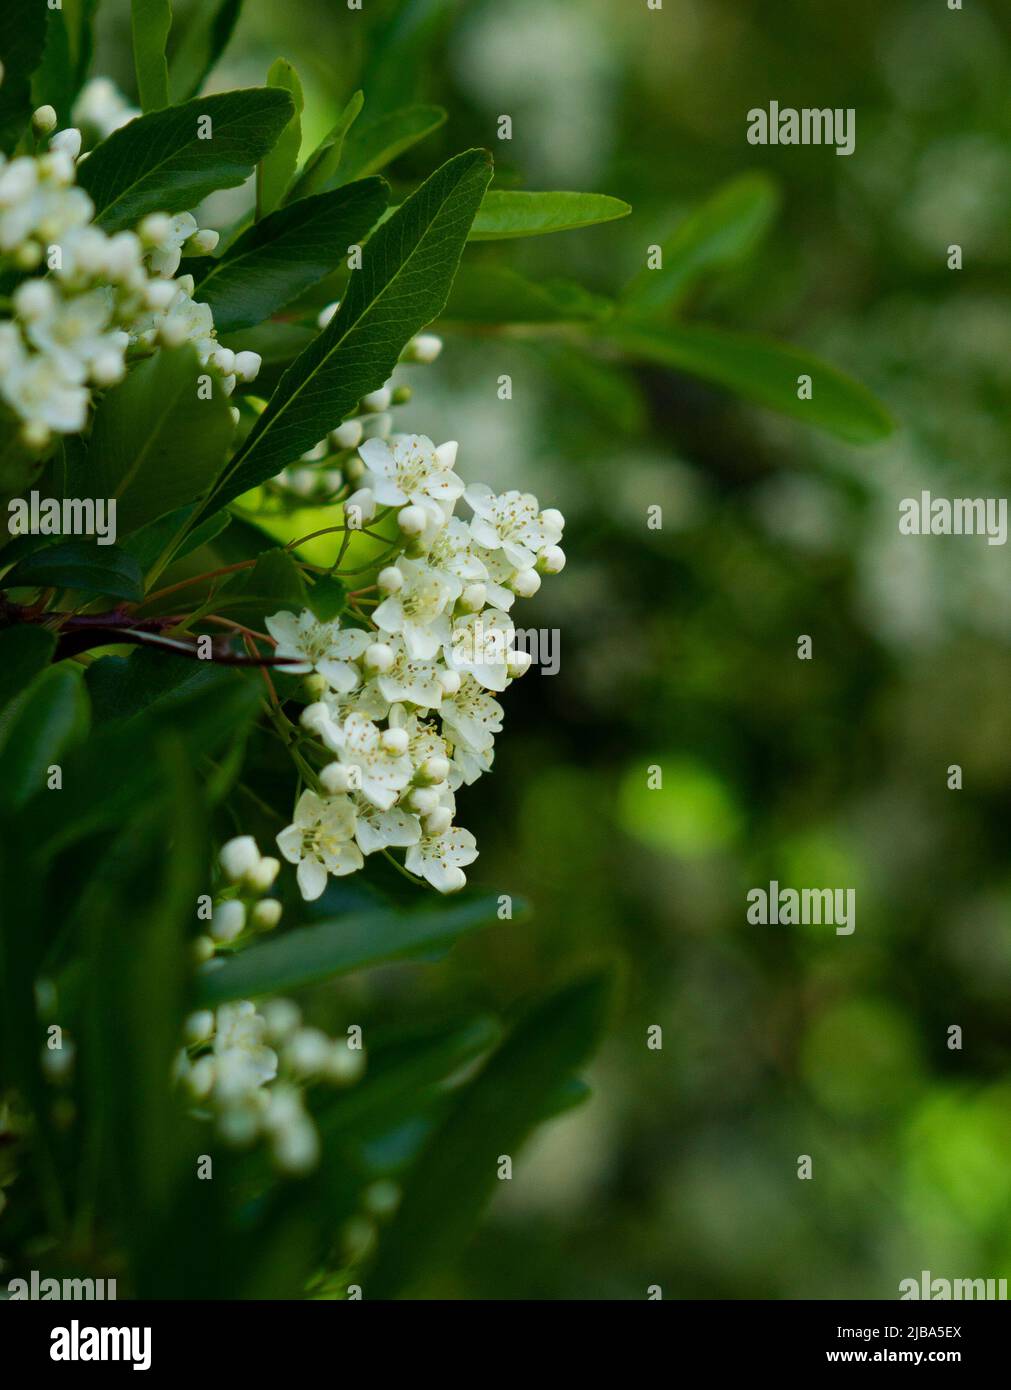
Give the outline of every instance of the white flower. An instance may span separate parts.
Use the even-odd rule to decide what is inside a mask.
[[[457,446],[453,440],[436,448],[428,437],[415,435],[396,435],[390,443],[377,437],[367,440],[359,447],[359,453],[371,476],[369,484],[381,505],[403,506],[410,503],[430,509],[434,503],[453,502],[464,493],[464,484],[453,471]]]
[[[57,433],[76,433],[83,429],[87,419],[89,392],[77,383],[68,383],[46,357],[36,355],[27,358],[0,381],[0,392],[21,418],[30,424],[38,424]]]
[[[282,668],[289,674],[306,674],[316,670],[336,692],[349,692],[361,683],[361,673],[354,663],[372,642],[372,635],[365,630],[350,628],[342,629],[339,620],[323,622],[316,618],[309,609],[297,616],[289,611],[281,611],[265,619],[268,631],[277,643],[275,654],[278,658],[291,659],[293,663]]]
[[[533,495],[511,490],[497,496],[484,484],[474,484],[465,489],[464,498],[475,514],[470,524],[475,541],[489,550],[502,549],[509,562],[518,569],[529,569],[535,564],[537,551],[558,538],[549,535],[541,521],[537,500]]]
[[[446,661],[452,669],[472,675],[485,689],[503,691],[508,683],[508,663],[515,630],[510,619],[500,612],[487,611],[479,614],[469,614],[456,621],[451,639],[445,646]]]
[[[471,864],[478,856],[475,837],[464,828],[452,827],[439,836],[424,835],[418,844],[409,848],[404,863],[409,871],[425,879],[442,894],[457,891],[467,882],[462,867]]]
[[[216,1028],[213,1046],[216,1096],[222,1101],[240,1100],[277,1076],[278,1059],[275,1052],[264,1043],[266,1024],[251,1001],[238,1001],[219,1006],[216,1016]]]
[[[142,113],[129,104],[110,79],[102,77],[96,77],[85,84],[74,103],[71,115],[75,126],[83,126],[95,132],[99,139],[103,139]]]
[[[409,656],[402,638],[398,635],[390,638],[388,644],[393,657],[387,668],[367,683],[361,692],[356,692],[352,700],[355,708],[367,714],[373,719],[384,719],[393,703],[409,702],[424,709],[438,708],[444,692],[439,677],[444,669],[437,660],[417,660]]]
[[[484,753],[492,748],[495,734],[502,732],[503,708],[479,683],[472,675],[467,674],[462,679],[459,690],[452,696],[444,696],[440,712],[444,727],[458,747],[462,746],[473,753]]]
[[[397,563],[397,568],[403,576],[404,583],[377,607],[372,616],[375,625],[388,634],[402,634],[407,652],[412,659],[431,660],[449,637],[449,622],[445,615],[446,609],[459,595],[461,588],[459,580],[448,578],[424,563],[401,557]]]
[[[421,834],[418,818],[400,806],[394,806],[387,810],[381,810],[363,797],[358,797],[356,803],[357,815],[355,837],[358,845],[365,856],[382,849],[392,847],[406,847],[417,843]]]
[[[164,233],[148,252],[148,262],[153,274],[167,278],[172,278],[178,269],[181,261],[183,245],[199,230],[196,220],[188,211],[171,217],[163,229]]]
[[[467,523],[456,517],[450,517],[442,526],[434,526],[430,543],[427,548],[427,563],[432,567],[459,581],[463,585],[486,580],[488,576],[488,570]]]
[[[98,289],[64,299],[55,299],[49,312],[31,318],[26,327],[26,335],[31,344],[51,360],[68,383],[82,384],[98,362],[107,354],[118,360],[121,371],[125,371],[124,355],[129,342],[128,334],[120,330],[110,330],[112,311],[111,293],[106,290]],[[45,283],[30,280],[27,285]]]
[[[321,798],[313,791],[306,789],[299,798],[292,823],[277,836],[277,845],[286,861],[298,865],[297,876],[298,885],[304,899],[310,901],[320,897],[325,888],[328,873],[338,877],[354,872],[362,866],[362,856],[352,840],[355,828],[355,817],[352,805],[346,797]]]
[[[400,792],[408,783],[412,774],[411,761],[406,755],[389,751],[383,744],[381,732],[375,723],[359,712],[351,712],[338,728],[336,753],[339,760],[345,766],[358,769],[358,790],[378,809],[387,810],[394,805]]]

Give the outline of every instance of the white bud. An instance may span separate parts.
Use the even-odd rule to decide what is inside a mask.
[[[280,1169],[285,1173],[295,1176],[311,1171],[318,1161],[320,1145],[317,1132],[311,1120],[307,1117],[285,1127],[274,1137],[273,1146],[274,1159]]]
[[[32,116],[32,126],[34,133],[38,136],[48,135],[55,130],[57,123],[57,113],[51,105],[42,105],[35,110]]]
[[[439,793],[430,787],[416,787],[411,790],[408,798],[412,809],[420,816],[429,816],[439,808]]]
[[[183,1031],[184,1037],[188,1043],[194,1044],[202,1042],[209,1038],[214,1031],[215,1021],[213,1012],[209,1010],[201,1010],[190,1015],[185,1022]]]
[[[141,239],[146,246],[153,247],[159,246],[166,242],[171,237],[173,229],[171,218],[167,214],[161,213],[151,213],[144,217],[138,226],[137,230]]]
[[[227,943],[237,938],[245,928],[245,907],[240,901],[233,899],[215,905],[210,926],[210,935],[215,941]]]
[[[280,862],[275,858],[264,856],[259,861],[246,875],[246,881],[251,890],[259,894],[266,893],[274,883],[280,868]]]
[[[122,379],[126,370],[124,359],[120,353],[111,349],[99,353],[94,360],[91,367],[91,378],[96,385],[103,387],[112,386]]]
[[[185,1085],[195,1099],[205,1099],[210,1093],[213,1087],[215,1079],[215,1071],[214,1060],[209,1054],[196,1060],[189,1069],[185,1076]]]
[[[376,510],[376,503],[373,491],[369,488],[360,488],[344,502],[345,515],[348,508],[353,506],[360,509],[362,521],[366,523],[374,518]]]
[[[14,293],[14,306],[19,316],[28,322],[48,316],[55,309],[55,294],[51,282],[41,279],[33,279],[23,282]]]
[[[487,598],[487,588],[484,582],[476,582],[467,585],[460,596],[459,603],[460,608],[466,612],[479,612],[484,608]]]
[[[547,574],[556,574],[562,571],[566,562],[566,556],[561,547],[556,545],[544,547],[539,553],[537,559],[538,569]]]
[[[458,441],[451,440],[437,446],[435,452],[442,468],[450,470],[454,467],[458,452]]]
[[[320,781],[326,792],[331,795],[337,795],[349,791],[351,786],[351,773],[349,767],[336,761],[324,766],[319,775]]]
[[[533,568],[518,571],[511,581],[511,587],[518,596],[526,598],[531,597],[541,588],[541,577]]]
[[[264,1002],[259,1011],[265,1019],[268,1040],[273,1043],[284,1042],[301,1024],[301,1013],[298,1007],[293,1001],[283,998],[274,998]]]
[[[357,447],[362,437],[362,424],[359,419],[354,418],[344,422],[330,433],[330,441],[334,449],[352,449]]]
[[[262,361],[261,355],[252,351],[241,351],[235,355],[234,372],[242,382],[252,382],[256,377],[260,369]]]
[[[532,663],[532,655],[526,651],[516,650],[509,652],[506,665],[508,675],[512,678],[519,678],[528,671]]]
[[[215,951],[215,944],[209,936],[203,935],[196,938],[193,943],[193,955],[197,964],[202,964],[214,957]]]
[[[214,229],[200,229],[189,238],[186,244],[186,248],[196,254],[211,254],[219,244],[220,234]]]
[[[224,374],[232,374],[235,368],[236,354],[232,350],[219,345],[211,354],[210,361]]]
[[[404,534],[411,536],[420,535],[426,528],[428,517],[424,508],[412,504],[402,508],[398,514],[397,520],[399,527]]]
[[[143,296],[147,307],[154,312],[163,312],[169,308],[176,296],[177,292],[174,282],[166,279],[152,279],[144,286]]]
[[[444,694],[450,697],[458,693],[462,682],[462,678],[459,672],[449,669],[438,672],[437,679]]]
[[[328,305],[318,314],[317,321],[319,329],[324,329],[329,323],[337,312],[339,308],[340,301],[335,301]]]
[[[550,508],[543,510],[540,514],[540,521],[543,526],[551,530],[556,530],[560,532],[564,529],[565,523],[565,519],[561,511],[555,508]]]
[[[381,733],[380,742],[385,751],[392,755],[400,756],[406,753],[409,743],[407,732],[402,728],[388,728]]]
[[[379,413],[387,410],[392,402],[392,389],[388,382],[380,389],[369,393],[361,398],[361,408],[372,413]]]
[[[449,760],[440,755],[433,755],[424,760],[418,771],[425,784],[436,784],[445,782],[449,775],[450,769]]]
[[[338,1084],[347,1084],[357,1079],[362,1073],[365,1063],[365,1055],[362,1049],[350,1049],[345,1041],[332,1042],[323,1075],[328,1079]]]
[[[377,582],[379,589],[386,593],[393,594],[399,592],[403,586],[404,578],[402,571],[394,565],[383,568],[377,576]]]
[[[71,159],[76,160],[80,154],[82,143],[81,131],[73,127],[68,127],[54,135],[50,141],[49,150],[69,155]]]
[[[326,704],[320,700],[305,707],[302,712],[300,718],[301,725],[312,733],[319,734],[324,727],[332,723],[332,717]]]
[[[426,835],[435,837],[444,834],[450,827],[452,823],[452,811],[447,807],[439,806],[425,817],[423,821],[423,828]]]
[[[366,650],[363,657],[363,664],[368,671],[380,674],[389,671],[394,663],[395,655],[392,647],[385,643],[373,643]]]
[[[275,898],[264,898],[253,906],[250,916],[253,925],[262,930],[270,930],[277,926],[282,916],[282,904]]]
[[[320,1030],[315,1028],[301,1028],[289,1039],[284,1052],[285,1063],[300,1077],[307,1077],[318,1073],[326,1066],[332,1041]]]
[[[408,345],[407,353],[410,360],[423,364],[429,364],[435,361],[441,353],[443,346],[443,340],[435,334],[421,334],[413,338]]]
[[[261,858],[254,836],[246,835],[231,838],[224,844],[219,853],[219,862],[225,874],[231,882],[236,882],[244,878],[257,868]]]

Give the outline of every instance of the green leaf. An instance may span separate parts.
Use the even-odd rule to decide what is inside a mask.
[[[177,655],[142,648],[132,652],[129,657],[107,656],[95,660],[86,670],[86,685],[91,698],[96,724],[115,719],[129,719],[145,711],[156,711],[165,705],[200,692],[210,695],[219,683],[219,672],[211,662],[191,660]]]
[[[763,338],[710,327],[678,324],[655,329],[617,327],[608,331],[608,339],[631,357],[655,363],[721,385],[737,394],[855,444],[871,444],[887,436],[894,427],[891,417],[867,388],[804,351]],[[812,400],[798,399],[798,376],[809,375],[812,380]]]
[[[210,502],[217,508],[274,474],[314,445],[345,418],[363,395],[384,385],[408,340],[439,315],[446,301],[469,228],[491,174],[490,158],[485,151],[475,150],[458,155],[439,168],[370,239],[364,251],[362,269],[352,274],[345,297],[330,323],[288,369]]]
[[[563,281],[533,282],[508,267],[463,264],[458,272],[449,301],[441,317],[454,322],[505,323],[550,323],[597,320],[608,316],[613,308],[611,301],[592,294],[578,285]]]
[[[322,191],[335,173],[340,162],[345,138],[348,132],[360,113],[364,103],[364,94],[360,90],[355,92],[342,111],[335,125],[306,162],[302,172],[287,193],[285,201],[289,202]]]
[[[143,111],[159,110],[169,105],[168,68],[166,58],[166,47],[172,23],[172,9],[170,0],[131,0],[131,26],[135,69],[139,96]]]
[[[662,269],[643,268],[630,282],[623,295],[623,305],[631,315],[656,314],[677,307],[704,276],[730,269],[748,258],[765,235],[775,216],[779,201],[776,187],[767,176],[755,172],[732,181],[682,221],[675,233],[662,244]]]
[[[569,192],[534,192],[491,189],[487,192],[471,229],[469,240],[474,241],[509,239],[558,232],[606,222],[627,216],[631,211],[630,204],[606,195]]]
[[[399,109],[372,120],[355,125],[344,138],[337,174],[341,183],[346,183],[375,173],[384,168],[401,154],[439,128],[446,121],[446,112],[442,107],[419,105]]]
[[[56,645],[56,635],[52,631],[30,624],[23,624],[0,631],[0,716],[6,707],[30,682],[50,664]]]
[[[267,86],[286,90],[291,94],[294,105],[293,115],[281,133],[274,147],[261,161],[257,167],[256,184],[256,215],[258,219],[280,205],[297,167],[302,138],[301,117],[304,105],[302,86],[294,66],[285,59],[277,59],[268,71]]]
[[[291,94],[277,89],[253,88],[207,96],[138,118],[111,134],[78,167],[78,183],[90,194],[97,208],[97,221],[107,232],[133,225],[148,212],[157,211],[172,213],[188,210],[214,190],[241,185],[271,148],[293,113]]]
[[[169,66],[170,97],[173,103],[189,100],[197,93],[229,41],[242,7],[242,0],[202,0],[190,9],[191,17],[178,46],[172,56]]]
[[[271,615],[280,609],[299,610],[306,605],[306,587],[300,570],[294,560],[290,551],[277,547],[263,552],[257,557],[255,565],[248,569],[237,573],[223,592],[223,596],[215,599],[215,609],[241,621],[261,627],[264,617]]]
[[[60,760],[66,748],[84,734],[87,725],[89,704],[83,684],[83,669],[76,664],[62,663],[43,670],[5,711],[0,726],[0,785],[3,795],[4,809],[20,807],[36,793],[45,788],[48,768]]]
[[[361,243],[387,204],[388,189],[383,180],[376,178],[353,183],[337,190],[301,200],[267,215],[232,244],[222,257],[187,264],[197,283],[195,297],[210,305],[219,334],[255,326],[276,313],[345,261],[349,245]]]
[[[136,557],[145,574],[160,558],[164,557],[163,569],[171,560],[180,560],[193,551],[217,537],[231,524],[231,514],[224,510],[210,515],[191,531],[183,535],[197,508],[197,504],[191,504],[159,517],[138,529],[125,540],[124,548]]]
[[[347,597],[347,588],[340,580],[325,574],[316,577],[307,595],[307,603],[310,609],[319,620],[325,622],[331,621],[344,611]]]
[[[279,934],[261,945],[254,946],[201,973],[196,987],[201,1003],[215,1003],[292,989],[449,945],[464,934],[490,924],[497,919],[498,898],[484,894],[449,906],[406,913],[387,908],[359,912]]]
[[[3,65],[3,79],[0,83],[0,148],[8,152],[13,150],[32,113],[31,76],[41,61],[46,41],[47,8],[40,0],[5,0],[0,9],[0,61]]]
[[[101,546],[81,540],[73,540],[43,549],[21,560],[4,578],[4,587],[45,587],[64,588],[131,601],[139,601],[142,596],[142,573],[136,558],[116,545]]]
[[[107,393],[96,411],[86,477],[78,478],[76,496],[89,495],[117,500],[117,534],[126,537],[156,518],[201,498],[215,482],[235,431],[227,400],[216,381],[201,368],[195,350],[188,344],[177,349],[163,350],[134,367],[123,381]],[[199,379],[211,385],[208,399]]]
[[[438,1274],[465,1241],[497,1186],[498,1159],[503,1153],[514,1157],[532,1130],[549,1110],[573,1072],[587,1061],[603,1028],[610,990],[607,976],[596,974],[548,995],[521,1021],[471,1085],[466,1087],[408,1175],[399,1212],[381,1239],[375,1267],[361,1280],[367,1298],[388,1299],[412,1287],[423,1274]]]

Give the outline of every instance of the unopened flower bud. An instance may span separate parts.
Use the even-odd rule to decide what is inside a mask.
[[[463,870],[457,866],[449,866],[446,870],[442,887],[442,891],[448,894],[459,891],[466,886],[467,879]]]
[[[186,250],[194,254],[205,255],[212,253],[219,244],[220,234],[214,229],[200,229],[189,238],[186,244]]]
[[[375,497],[373,491],[368,487],[359,489],[344,502],[344,514],[348,516],[348,509],[353,507],[358,509],[362,523],[366,523],[372,520],[375,515],[376,509]]]
[[[462,612],[480,612],[484,607],[487,600],[487,588],[485,583],[479,581],[467,585],[463,590],[458,601],[458,606]]]
[[[55,130],[57,123],[57,113],[52,105],[42,105],[34,111],[31,122],[33,131],[36,136],[46,136]]]
[[[541,577],[533,568],[518,571],[512,580],[511,587],[518,596],[526,598],[531,597],[541,588]]]
[[[381,733],[380,742],[385,751],[391,755],[400,756],[406,753],[409,743],[407,732],[402,728],[388,728]]]
[[[215,1024],[214,1013],[209,1010],[201,1010],[190,1015],[186,1020],[184,1025],[183,1034],[186,1041],[191,1044],[196,1044],[206,1040],[214,1033]]]
[[[438,672],[437,679],[441,687],[444,694],[450,697],[458,693],[463,679],[458,671],[446,669]]]
[[[50,141],[49,146],[51,151],[68,154],[72,160],[76,160],[80,154],[82,143],[81,131],[73,127],[69,127],[56,133]]]
[[[388,594],[398,593],[403,586],[404,578],[402,571],[396,565],[383,568],[377,576],[377,582],[379,589]]]
[[[550,530],[563,531],[565,524],[565,519],[561,511],[555,508],[547,508],[540,513],[540,521],[543,526]]]
[[[424,785],[431,785],[445,782],[449,775],[450,769],[449,760],[440,755],[432,755],[424,760],[418,770],[418,779]]]
[[[388,382],[380,389],[369,393],[361,398],[361,408],[371,413],[379,413],[388,409],[392,401],[392,389]]]
[[[361,441],[362,435],[362,423],[358,418],[353,418],[344,422],[334,430],[330,431],[330,442],[334,449],[355,449]]]
[[[282,904],[275,898],[263,898],[251,908],[250,917],[253,925],[260,930],[270,930],[277,926],[282,916]]]
[[[280,862],[275,858],[265,856],[260,858],[259,862],[246,876],[245,880],[251,890],[259,894],[267,892],[272,886],[280,869]]]
[[[439,808],[439,794],[432,787],[416,787],[411,790],[408,798],[411,808],[420,816],[426,816],[431,814]]]
[[[144,217],[138,226],[137,231],[142,241],[146,246],[153,247],[159,246],[167,241],[173,233],[172,220],[167,214],[159,213],[151,213]]]
[[[447,807],[439,806],[423,818],[423,828],[426,835],[436,837],[441,835],[448,831],[452,823],[452,811]]]
[[[556,574],[561,572],[566,562],[566,556],[561,547],[555,545],[544,547],[539,553],[537,559],[537,569],[546,574]]]
[[[320,329],[324,329],[329,323],[337,312],[339,308],[340,301],[334,301],[323,309],[317,316],[317,324]]]
[[[215,941],[227,943],[236,939],[245,928],[245,907],[240,901],[233,899],[215,905],[210,926],[210,935]]]
[[[402,507],[397,518],[399,527],[404,534],[410,536],[420,535],[425,529],[427,524],[427,514],[424,508],[413,504]]]
[[[255,839],[249,835],[233,837],[223,845],[219,853],[219,862],[225,874],[231,882],[236,882],[244,878],[256,868],[261,858]]]
[[[308,699],[312,702],[319,702],[328,689],[327,683],[324,677],[317,672],[312,672],[304,677],[302,683],[302,689]]]
[[[284,1051],[285,1062],[297,1075],[304,1078],[317,1074],[326,1066],[331,1046],[331,1040],[321,1030],[314,1028],[300,1028],[288,1041]]]
[[[323,768],[319,775],[321,784],[329,795],[337,795],[345,793],[351,789],[352,777],[350,767],[335,760]]]
[[[528,651],[515,650],[509,652],[506,663],[507,673],[511,678],[519,678],[528,671],[532,663],[532,656]]]
[[[301,1023],[301,1011],[293,1001],[283,998],[273,998],[268,1000],[260,1007],[260,1011],[265,1020],[268,1040],[276,1044],[285,1040],[298,1029]]]
[[[423,364],[429,364],[435,361],[441,353],[443,346],[443,340],[435,334],[419,334],[408,343],[406,354],[408,360]]]
[[[373,643],[366,650],[363,657],[363,664],[368,671],[381,674],[389,671],[395,661],[395,655],[392,647],[385,643]]]
[[[252,382],[258,374],[262,363],[261,355],[252,351],[241,351],[235,355],[234,371],[241,382]]]

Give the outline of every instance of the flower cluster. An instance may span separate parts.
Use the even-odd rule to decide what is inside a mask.
[[[184,1028],[186,1045],[176,1057],[175,1078],[204,1116],[212,1116],[223,1140],[240,1148],[261,1139],[267,1141],[274,1161],[282,1171],[296,1176],[314,1168],[319,1156],[319,1135],[305,1104],[305,1087],[318,1082],[341,1086],[357,1081],[364,1069],[365,1053],[346,1039],[332,1039],[318,1028],[303,1026],[299,1008],[290,1000],[275,998],[258,1005],[246,1000],[223,1004],[214,1011],[204,1009],[190,1016]]]
[[[208,899],[201,906],[201,916],[205,905],[209,909],[210,923],[208,934],[197,938],[195,951],[198,962],[210,960],[220,947],[235,947],[246,934],[272,930],[281,921],[282,904],[275,898],[265,896],[273,885],[280,867],[278,859],[261,855],[253,837],[246,835],[230,839],[219,851],[219,862],[224,882],[215,901]]]
[[[93,390],[111,387],[125,375],[129,357],[191,341],[202,363],[219,372],[225,392],[230,394],[238,380],[254,380],[261,362],[255,352],[234,353],[218,344],[210,306],[195,301],[192,276],[175,277],[184,253],[208,254],[217,243],[217,233],[200,229],[191,214],[147,216],[136,229],[108,234],[95,224],[93,201],[76,183],[76,163],[81,156],[82,136],[76,127],[54,133],[45,153],[0,160],[0,267],[19,278],[11,297],[12,316],[0,321],[0,397],[19,422],[21,436],[28,449],[43,451],[54,435],[77,433],[86,426]],[[34,116],[36,134],[47,134],[56,124],[53,108],[41,107]]]
[[[298,799],[292,822],[278,837],[279,852],[296,867],[299,887],[306,900],[321,896],[329,876],[353,874],[375,851],[405,850],[404,867],[445,894],[465,886],[465,869],[478,855],[474,835],[456,824],[456,792],[490,770],[504,712],[496,697],[531,665],[530,654],[514,648],[515,630],[509,613],[516,597],[535,594],[545,573],[559,573],[566,559],[559,545],[565,520],[556,509],[541,510],[534,495],[512,491],[497,495],[484,485],[467,486],[455,471],[457,443],[436,446],[425,436],[397,435],[388,440],[370,437],[359,446],[363,484],[343,505],[367,522],[395,515],[398,540],[377,578],[378,597],[370,613],[355,605],[348,620],[321,621],[310,612],[277,612],[266,623],[285,671],[311,677],[317,696],[300,715],[321,763],[314,782]],[[455,514],[461,500],[471,510],[469,520]]]

